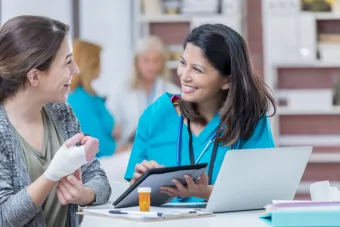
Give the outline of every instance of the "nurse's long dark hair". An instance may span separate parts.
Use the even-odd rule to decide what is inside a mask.
[[[233,145],[240,139],[247,139],[252,135],[257,124],[262,117],[265,117],[272,104],[273,107],[273,116],[276,112],[275,102],[266,85],[257,75],[253,68],[247,46],[243,38],[234,30],[222,24],[206,24],[193,29],[186,39],[184,45],[184,49],[188,43],[190,43],[200,48],[209,62],[217,69],[222,76],[229,78],[230,87],[226,93],[225,99],[220,109],[221,125],[226,127],[221,128],[220,141],[228,145]],[[179,105],[182,114],[191,121],[206,125],[207,121],[197,110],[196,104],[181,100]]]

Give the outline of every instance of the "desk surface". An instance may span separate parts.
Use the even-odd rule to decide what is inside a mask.
[[[157,227],[161,226],[164,227],[186,227],[190,226],[201,227],[223,227],[227,226],[238,227],[269,227],[266,223],[259,219],[259,215],[263,213],[263,210],[259,211],[255,211],[233,212],[217,214],[213,217],[200,218],[190,219],[178,220],[155,222],[139,222],[123,220],[119,219],[107,218],[91,216],[85,216],[81,227],[90,227],[97,226],[106,227],[119,226],[130,227],[134,226]]]
[[[94,227],[98,226],[103,227],[122,226],[127,227],[137,226],[150,227],[186,227],[190,226],[201,227],[217,227],[221,226],[225,227],[229,226],[234,227],[270,227],[258,217],[265,211],[263,210],[259,210],[257,211],[232,212],[216,214],[216,216],[212,217],[199,218],[178,220],[160,221],[154,222],[140,222],[109,218],[100,217],[85,215],[82,223],[80,227]],[[113,201],[117,198],[128,188],[129,184],[124,182],[111,182],[112,193],[110,201]],[[108,202],[108,204],[112,204],[112,202]]]

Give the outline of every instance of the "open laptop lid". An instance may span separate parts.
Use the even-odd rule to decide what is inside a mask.
[[[312,151],[312,146],[304,146],[300,147],[287,147],[275,148],[235,150],[231,150],[226,153],[213,190],[206,208],[207,211],[216,212],[236,211],[241,210],[263,209],[265,205],[269,204],[274,200],[292,200],[296,192]]]

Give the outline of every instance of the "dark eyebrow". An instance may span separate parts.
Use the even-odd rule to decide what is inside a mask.
[[[194,67],[198,67],[202,69],[203,71],[207,71],[207,70],[204,66],[197,64],[193,64]],[[185,58],[184,60],[183,56],[181,56],[181,60],[185,62],[183,63],[186,63]]]
[[[74,54],[71,53],[69,54],[64,58],[66,59],[72,56]]]
[[[195,67],[198,67],[205,71],[207,71],[207,69],[203,66],[198,64],[194,64]]]

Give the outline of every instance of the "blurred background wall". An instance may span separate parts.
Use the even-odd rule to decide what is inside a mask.
[[[180,5],[176,0],[97,0],[1,0],[0,11],[2,23],[14,16],[22,14],[32,14],[49,16],[71,25],[71,32],[73,37],[95,42],[103,46],[101,77],[93,83],[97,93],[103,96],[112,97],[117,89],[130,79],[132,59],[137,39],[150,35],[157,35],[167,44],[169,51],[169,60],[167,64],[173,75],[173,82],[178,83],[176,69],[181,50],[181,45],[185,37],[193,27],[203,23],[222,23],[230,26],[242,34],[248,43],[254,66],[259,74],[271,88],[279,105],[277,115],[271,119],[275,139],[277,146],[314,145],[314,151],[304,175],[297,198],[307,198],[310,181],[330,180],[333,185],[340,186],[340,37],[340,1],[332,0],[254,0],[181,1],[187,4]]]

